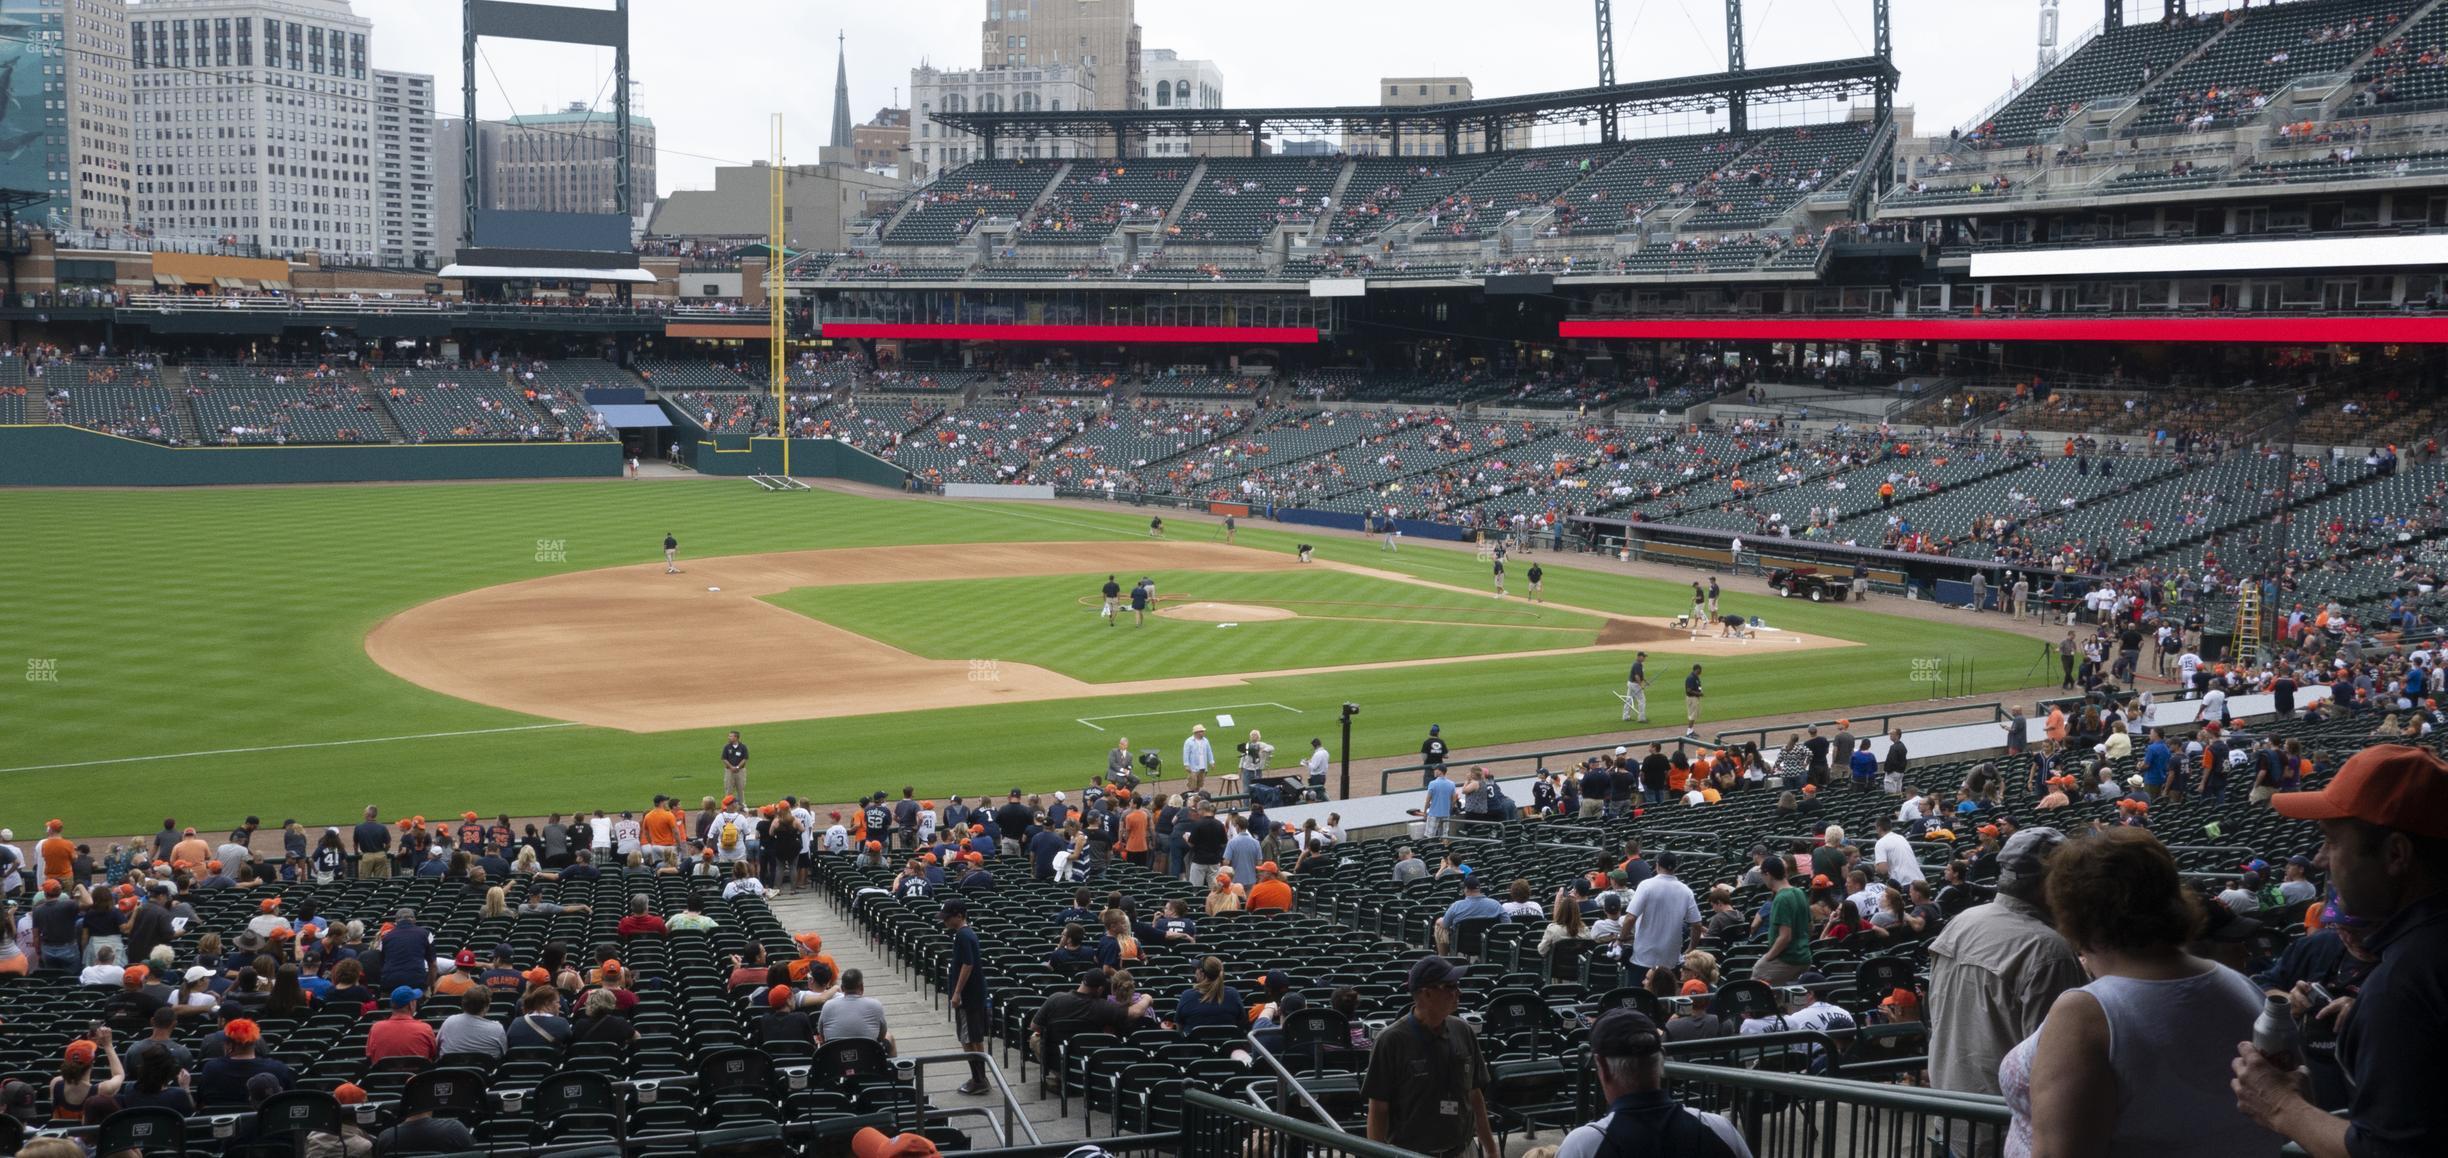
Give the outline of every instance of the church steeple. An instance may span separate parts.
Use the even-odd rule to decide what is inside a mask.
[[[852,145],[852,121],[846,67],[846,34],[837,33],[838,56],[837,61],[837,76],[834,96],[831,134],[829,144],[833,148],[849,149]]]

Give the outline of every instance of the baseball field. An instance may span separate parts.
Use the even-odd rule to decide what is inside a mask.
[[[17,551],[0,579],[0,775],[9,778],[5,823],[23,830],[58,815],[77,833],[150,831],[172,798],[183,822],[227,824],[246,813],[332,824],[375,802],[389,815],[639,807],[657,790],[692,796],[717,789],[722,731],[740,727],[751,749],[751,795],[835,800],[908,783],[929,794],[1079,786],[1121,735],[1172,760],[1190,724],[1263,729],[1289,765],[1314,734],[1334,744],[1338,704],[1358,701],[1354,758],[1413,752],[1432,722],[1459,748],[1597,734],[1615,727],[1631,649],[1651,652],[1653,722],[1679,722],[1681,673],[1706,662],[1708,721],[1918,699],[1915,659],[1973,661],[1990,691],[2014,686],[2030,655],[2024,637],[1774,599],[1753,579],[1732,579],[1724,603],[1776,627],[1750,644],[1690,640],[1667,621],[1689,607],[1689,586],[1631,578],[1598,561],[1545,553],[1510,561],[1510,595],[1492,598],[1488,564],[1465,552],[1247,521],[1229,546],[1212,526],[1180,519],[1156,542],[1136,509],[921,500],[695,481],[0,492],[0,519]],[[1102,617],[1099,590],[1108,576],[1155,585],[1147,616]],[[1545,603],[1522,599],[1532,558],[1546,566]],[[680,574],[666,574],[660,546],[667,531],[681,541]]]

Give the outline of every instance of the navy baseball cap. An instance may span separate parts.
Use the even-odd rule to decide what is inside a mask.
[[[1413,992],[1446,984],[1459,984],[1464,975],[1464,968],[1439,955],[1431,955],[1422,958],[1409,968],[1406,987]]]
[[[1631,1007],[1618,1007],[1602,1015],[1592,1027],[1589,1039],[1594,1053],[1603,1058],[1639,1057],[1662,1053],[1664,1040],[1661,1030],[1649,1016]]]
[[[965,902],[957,898],[946,901],[939,910],[939,917],[946,917],[956,915],[967,917],[968,909]]]

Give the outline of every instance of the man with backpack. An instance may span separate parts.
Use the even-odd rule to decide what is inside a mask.
[[[752,853],[753,822],[740,811],[736,797],[726,797],[721,811],[710,824],[705,843],[714,850],[717,861],[727,865],[747,860]]]
[[[1723,1116],[1685,1107],[1664,1089],[1663,1051],[1665,1036],[1649,1016],[1627,1007],[1608,1011],[1592,1028],[1590,1042],[1601,1088],[1608,1101],[1608,1113],[1566,1135],[1555,1158],[1752,1158],[1740,1132]]]

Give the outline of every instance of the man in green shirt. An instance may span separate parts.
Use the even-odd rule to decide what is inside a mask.
[[[1804,891],[1787,884],[1789,869],[1785,856],[1772,856],[1761,862],[1760,871],[1765,881],[1775,892],[1770,906],[1768,924],[1771,940],[1769,948],[1753,966],[1752,978],[1780,986],[1790,984],[1813,963],[1810,904]]]

